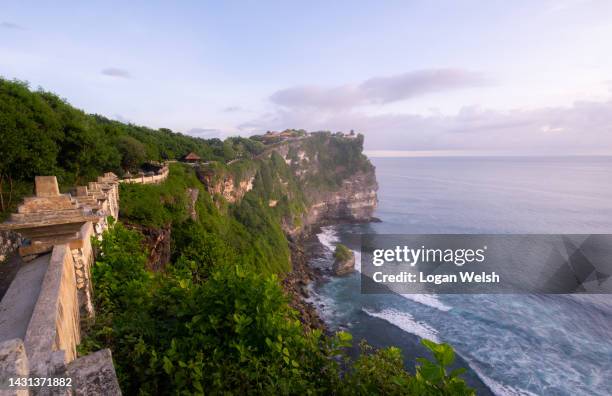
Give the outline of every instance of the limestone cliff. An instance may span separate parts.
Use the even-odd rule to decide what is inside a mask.
[[[377,197],[378,186],[374,167],[362,153],[363,137],[351,140],[328,134],[322,134],[318,136],[298,139],[276,146],[272,151],[278,153],[290,168],[303,196],[304,210],[295,216],[284,216],[281,221],[283,229],[289,238],[292,254],[292,271],[283,278],[283,285],[289,296],[291,306],[299,312],[301,320],[307,327],[325,329],[325,324],[318,315],[316,308],[306,300],[308,293],[307,284],[320,275],[308,265],[308,257],[303,248],[304,239],[310,235],[314,227],[329,223],[346,222],[365,222],[375,220],[373,214],[378,202]],[[337,263],[336,274],[343,275],[351,272],[354,267],[354,257]],[[271,200],[268,206],[277,206],[277,200]],[[288,191],[289,199],[298,199]]]
[[[198,177],[204,185],[209,193],[214,196],[217,195],[223,197],[227,202],[232,203],[239,201],[249,191],[253,188],[253,182],[255,178],[255,172],[251,171],[244,175],[235,175],[229,172],[221,170],[221,168],[210,163],[196,168]]]
[[[212,196],[221,197],[229,203],[237,203],[252,189],[259,179],[270,198],[265,203],[270,207],[274,208],[283,203],[293,206],[302,205],[302,210],[284,214],[281,221],[283,229],[288,236],[295,237],[309,230],[314,225],[335,222],[360,222],[373,220],[373,213],[377,204],[377,184],[374,167],[362,153],[363,147],[363,135],[348,138],[342,135],[321,132],[298,138],[287,140],[267,147],[264,152],[251,160],[241,159],[231,161],[227,165],[215,162],[206,163],[197,168],[198,177]],[[266,182],[262,175],[264,171],[262,163],[267,160],[274,162],[274,154],[281,157],[288,172],[280,171],[278,167],[273,171],[267,170],[270,181]]]
[[[293,235],[300,232],[305,228],[318,224],[338,222],[365,222],[374,220],[373,213],[377,205],[377,192],[378,186],[372,169],[371,173],[358,172],[345,180],[337,191],[328,191],[306,190],[311,202],[301,219],[301,224],[285,223],[288,234]]]
[[[351,139],[328,134],[295,140],[284,145],[280,145],[273,150],[279,153],[291,168],[305,196],[306,210],[297,218],[286,218],[283,222],[283,228],[288,235],[294,237],[304,232],[308,232],[311,226],[339,222],[365,222],[374,220],[373,214],[378,202],[377,197],[378,186],[374,167],[362,153],[363,136]]]

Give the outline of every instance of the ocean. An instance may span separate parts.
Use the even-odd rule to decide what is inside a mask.
[[[419,344],[420,338],[450,343],[459,355],[457,365],[470,368],[465,380],[481,394],[510,395],[612,395],[612,295],[361,295],[359,272],[344,277],[329,277],[311,287],[311,300],[331,328],[350,331],[356,340],[364,338],[377,347],[396,345],[402,348],[408,369],[413,369],[415,356],[426,356],[426,351]],[[418,158],[373,158],[379,185],[379,206],[375,215],[381,219],[381,223],[337,225],[321,228],[310,265],[329,268],[333,260],[331,251],[336,243],[342,242],[355,251],[359,262],[359,233],[393,234],[434,234],[438,233],[477,234],[571,234],[612,233],[612,157],[422,157]]]

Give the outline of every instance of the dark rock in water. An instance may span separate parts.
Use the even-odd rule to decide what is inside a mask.
[[[341,276],[346,275],[354,271],[355,263],[355,257],[352,251],[349,250],[346,246],[339,244],[336,248],[334,255],[335,259],[332,270],[336,276]]]

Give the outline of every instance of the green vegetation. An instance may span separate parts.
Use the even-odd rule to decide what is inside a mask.
[[[339,261],[346,261],[352,258],[353,254],[351,250],[349,248],[342,244],[337,244],[334,253],[334,258]]]
[[[40,90],[33,92],[24,82],[0,80],[0,219],[11,212],[24,194],[31,194],[34,175],[57,175],[62,189],[87,182],[110,170],[122,176],[124,170],[136,170],[146,162],[178,158],[193,151],[209,163],[198,168],[172,163],[168,180],[159,185],[121,184],[120,189],[120,221],[104,233],[102,241],[94,240],[98,257],[92,269],[96,314],[95,319],[84,327],[80,354],[110,347],[124,394],[276,394],[353,395],[357,394],[468,395],[473,393],[458,376],[458,371],[446,373],[455,356],[450,346],[423,342],[432,352],[434,360],[421,360],[415,373],[406,372],[399,349],[393,348],[375,350],[364,344],[358,358],[350,359],[346,353],[353,340],[344,332],[331,336],[303,327],[278,281],[291,269],[289,244],[281,226],[297,225],[317,190],[333,191],[354,173],[372,171],[372,165],[362,153],[363,136],[350,139],[324,131],[307,138],[303,130],[286,131],[284,136],[297,142],[310,160],[302,162],[302,153],[293,147],[289,149],[290,165],[278,153],[268,151],[284,138],[237,138],[204,140],[172,132],[128,125],[75,109],[54,94]],[[162,228],[171,231],[170,260],[158,273],[148,269],[149,249],[141,232],[133,229]],[[252,188],[232,204],[219,195],[211,196],[207,189],[231,179],[235,190],[252,181]],[[309,170],[299,179],[294,176],[297,166]],[[189,190],[198,189],[198,198],[193,203]],[[337,255],[347,254],[340,246]],[[197,210],[193,219],[191,207]]]
[[[125,124],[96,115],[89,115],[73,107],[55,94],[41,90],[31,91],[27,83],[0,79],[0,165],[0,221],[13,211],[23,196],[31,193],[34,175],[56,175],[61,187],[66,188],[92,181],[104,172],[112,171],[121,176],[125,170],[135,170],[144,162],[179,158],[192,151],[205,160],[228,161],[237,157],[249,158],[263,151],[263,144],[248,139],[239,137],[227,139],[224,143],[218,139],[207,140],[176,133],[164,128],[156,130],[131,124]]]
[[[318,172],[312,174],[304,181],[306,188],[332,190],[342,185],[343,181],[358,172],[369,172],[373,170],[373,166],[368,159],[363,153],[363,135],[359,135],[353,139],[348,139],[326,132],[311,133],[311,138],[304,140],[303,148],[309,158],[317,158],[318,164],[317,168]]]
[[[82,354],[109,346],[112,350],[118,375],[124,394],[262,394],[413,395],[474,395],[459,377],[460,371],[447,372],[446,367],[454,361],[454,352],[448,345],[422,341],[432,352],[435,360],[420,359],[416,373],[410,374],[405,369],[399,348],[389,348],[375,351],[363,343],[361,356],[353,361],[344,352],[351,342],[350,334],[341,332],[330,338],[319,331],[305,331],[299,321],[296,312],[291,309],[275,275],[266,275],[241,264],[240,255],[223,239],[213,234],[208,234],[200,250],[196,249],[202,261],[192,261],[187,265],[180,259],[164,273],[153,273],[146,270],[147,254],[142,247],[140,233],[128,230],[120,223],[105,233],[102,242],[97,242],[100,254],[92,272],[96,293],[96,319],[81,346]]]
[[[286,240],[279,226],[280,219],[292,211],[291,207],[270,207],[264,203],[283,194],[294,194],[299,203],[299,188],[288,173],[288,164],[273,154],[269,159],[258,161],[253,189],[239,202],[228,206],[214,202],[197,178],[194,167],[172,164],[168,180],[160,185],[125,185],[121,187],[121,210],[124,221],[153,227],[172,226],[172,261],[161,274],[147,271],[147,254],[138,231],[127,230],[120,222],[105,234],[98,246],[99,256],[93,269],[96,303],[96,316],[81,347],[81,352],[86,353],[105,347],[112,349],[121,386],[126,394],[314,394],[469,395],[473,393],[458,376],[458,371],[447,374],[445,367],[452,363],[454,355],[449,345],[425,344],[434,354],[435,362],[422,359],[415,374],[406,372],[400,351],[396,348],[374,350],[364,343],[361,355],[353,360],[348,357],[347,348],[353,342],[346,332],[327,337],[319,331],[305,330],[279,284],[277,276],[289,269],[289,253]],[[198,217],[194,222],[186,211],[186,188],[197,188],[201,190],[196,205]],[[339,244],[336,255],[350,254],[349,249]]]
[[[290,310],[274,275],[264,276],[235,264],[240,261],[232,250],[208,252],[214,256],[215,267],[205,282],[184,266],[173,267],[165,274],[153,274],[145,270],[146,260],[137,233],[118,224],[112,231],[106,233],[99,247],[104,254],[94,267],[94,282],[96,286],[97,314],[96,323],[83,345],[84,350],[110,346],[113,351],[122,388],[126,394],[180,394],[204,393],[239,392],[243,391],[268,394],[274,391],[304,393],[312,386],[328,388],[319,375],[327,361],[325,352],[330,347],[320,333],[304,334],[294,312]],[[225,245],[219,238],[211,236],[219,246]]]
[[[417,358],[418,364],[414,375],[410,374],[404,369],[401,351],[397,348],[391,347],[376,351],[365,342],[361,343],[361,354],[352,364],[345,376],[341,394],[352,395],[416,395],[420,396],[447,395],[475,395],[474,390],[468,387],[462,379],[457,377],[466,370],[460,368],[447,373],[447,367],[455,361],[455,354],[451,346],[447,344],[440,344],[424,339],[420,342],[432,353],[434,360],[432,361],[426,358]]]
[[[124,184],[120,185],[121,209],[121,216],[126,222],[157,228],[171,225],[173,236],[173,246],[174,258],[183,257],[183,261],[202,258],[196,251],[204,249],[206,245],[200,246],[212,235],[222,238],[230,244],[240,256],[242,262],[255,267],[268,274],[283,273],[290,270],[290,255],[287,241],[280,226],[278,209],[273,210],[267,206],[267,201],[257,194],[262,190],[255,188],[239,202],[222,212],[217,206],[197,177],[194,168],[180,164],[171,164],[168,180],[159,185]],[[198,217],[195,221],[189,218],[187,188],[195,188],[200,190],[195,205]]]

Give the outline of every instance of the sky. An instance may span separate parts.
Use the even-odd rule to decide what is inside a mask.
[[[0,1],[0,77],[29,81],[30,85],[57,93],[78,108],[122,121],[204,137],[246,136],[271,130],[291,129],[353,131],[364,133],[366,149],[428,153],[535,154],[612,154],[612,2],[607,0],[447,1],[232,1],[122,2]]]

